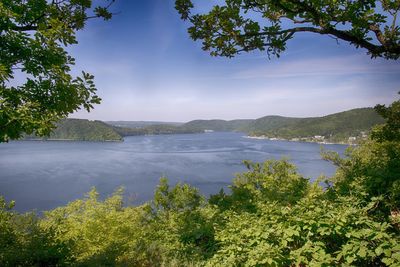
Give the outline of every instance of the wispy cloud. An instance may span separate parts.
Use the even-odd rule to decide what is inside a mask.
[[[232,78],[239,79],[277,78],[311,76],[339,76],[346,75],[369,74],[400,74],[400,64],[396,62],[385,62],[385,60],[379,59],[372,60],[364,55],[355,55],[351,56],[347,56],[323,58],[294,60],[290,60],[279,62],[279,64],[268,64],[235,73]]]

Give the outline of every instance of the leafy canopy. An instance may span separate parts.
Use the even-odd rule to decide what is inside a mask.
[[[358,195],[358,198],[367,202],[373,199],[379,199],[377,204],[376,211],[387,215],[391,213],[398,214],[400,207],[400,125],[400,100],[394,102],[388,107],[379,104],[375,108],[382,116],[385,120],[385,123],[374,128],[372,131],[370,139],[357,148],[350,148],[347,150],[348,158],[340,159],[338,154],[333,153],[323,155],[325,158],[334,162],[339,167],[332,180],[334,183],[333,191],[339,195]]]
[[[0,0],[0,142],[20,138],[23,133],[36,134],[41,136],[49,134],[55,122],[82,107],[89,111],[102,100],[96,95],[96,89],[93,76],[83,71],[81,76],[75,77],[71,74],[71,67],[75,62],[65,49],[68,45],[77,44],[76,31],[83,29],[87,20],[93,18],[102,18],[107,21],[113,15],[107,10],[115,0],[102,0],[105,4],[94,7],[91,0],[55,0],[51,1],[43,0]]]
[[[400,55],[400,28],[396,19],[400,6],[400,1],[396,0],[364,1],[332,0],[285,0],[281,1],[271,0],[230,0],[220,1],[222,5],[216,5],[210,10],[203,14],[192,13],[195,6],[193,0],[176,0],[176,8],[180,14],[182,19],[190,21],[191,26],[188,31],[193,40],[202,40],[204,50],[210,51],[211,55],[231,57],[243,51],[248,52],[254,50],[266,51],[268,56],[273,55],[279,56],[286,48],[287,42],[299,33],[306,32],[330,36],[337,40],[342,40],[367,50],[372,57],[383,57],[389,59],[398,59]]]

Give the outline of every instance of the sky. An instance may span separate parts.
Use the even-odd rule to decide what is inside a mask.
[[[289,41],[287,51],[278,58],[268,59],[266,53],[254,52],[239,55],[233,58],[212,57],[201,49],[201,43],[191,40],[187,32],[188,23],[182,21],[174,7],[174,0],[117,0],[111,10],[118,13],[111,21],[90,20],[84,29],[78,33],[78,44],[67,49],[76,60],[75,72],[85,71],[95,75],[95,80],[102,103],[89,113],[82,110],[75,113],[69,117],[96,120],[165,121],[184,122],[196,119],[253,119],[268,115],[278,115],[296,117],[321,116],[360,107],[370,107],[378,104],[389,104],[398,98],[400,87],[400,61],[370,58],[363,49],[357,49],[342,40],[338,43],[328,36],[323,36],[310,33],[299,34]],[[216,2],[212,0],[196,1],[200,10]]]

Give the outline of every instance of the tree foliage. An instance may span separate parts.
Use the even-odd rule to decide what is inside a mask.
[[[400,55],[400,28],[396,19],[400,8],[400,2],[396,0],[388,0],[350,1],[346,0],[328,1],[304,0],[306,1],[292,0],[277,1],[273,0],[226,0],[215,6],[205,13],[195,13],[195,0],[176,0],[176,8],[180,14],[182,19],[190,21],[191,26],[188,31],[193,40],[202,40],[204,50],[210,51],[211,55],[231,57],[241,52],[246,52],[254,50],[266,51],[268,56],[273,55],[279,56],[286,49],[288,41],[298,34],[306,32],[323,35],[329,35],[335,39],[348,42],[358,48],[364,48],[373,57],[383,57],[389,59],[398,59]]]
[[[1,0],[0,5],[0,142],[19,138],[24,133],[41,135],[48,135],[53,128],[55,122],[82,107],[89,111],[96,104],[100,103],[100,99],[96,94],[96,89],[93,75],[82,71],[82,76],[74,77],[71,73],[71,67],[76,61],[67,53],[66,47],[77,43],[76,32],[84,28],[86,21],[91,18],[101,18],[108,20],[113,15],[107,10],[115,0],[104,1],[105,4],[94,7],[91,0],[56,0],[52,1],[42,0]]]
[[[325,158],[334,162],[339,167],[333,178],[334,186],[333,191],[339,195],[348,194],[355,195],[367,202],[372,200],[373,198],[378,199],[376,210],[387,215],[392,212],[396,214],[400,211],[400,140],[399,136],[400,129],[399,125],[400,117],[399,107],[400,101],[395,101],[388,107],[381,105],[376,106],[377,111],[384,117],[386,123],[378,126],[373,129],[370,140],[368,140],[361,146],[355,149],[349,148],[347,151],[348,158],[340,160],[337,154],[324,155]]]
[[[376,127],[372,134],[372,139],[380,141],[400,141],[400,101],[394,101],[389,108],[384,105],[377,105],[376,110],[382,117],[386,119],[386,124],[379,126],[381,127]]]

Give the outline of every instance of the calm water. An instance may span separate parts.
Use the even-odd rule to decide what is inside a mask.
[[[245,171],[242,160],[246,159],[260,162],[272,158],[289,157],[305,177],[315,178],[321,174],[332,175],[336,169],[333,165],[320,159],[320,144],[295,142],[260,140],[244,138],[242,133],[211,133],[203,134],[168,135],[128,137],[122,142],[64,142],[60,141],[50,142],[31,141],[0,144],[0,195],[5,196],[7,200],[16,200],[16,210],[21,211],[35,210],[39,211],[51,209],[75,199],[80,198],[95,185],[102,197],[109,195],[120,186],[125,186],[126,198],[129,203],[137,204],[151,199],[160,176],[167,176],[172,184],[180,181],[189,183],[199,188],[205,194],[216,193],[220,188],[229,184],[235,173]],[[326,149],[343,153],[345,145],[325,145]]]

